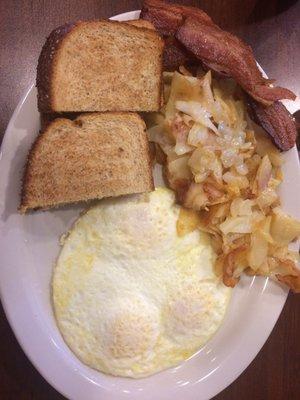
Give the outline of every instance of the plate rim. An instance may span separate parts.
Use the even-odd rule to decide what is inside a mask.
[[[0,291],[3,308],[7,319],[19,344],[29,360],[46,381],[60,393],[68,399],[79,399],[78,395],[73,391],[67,390],[64,384],[58,383],[53,374],[49,373],[46,365],[39,360],[34,356],[31,348],[22,336],[22,330],[19,323],[18,323],[12,310],[13,306],[9,302],[7,294],[3,284],[2,274],[0,270]],[[257,355],[273,330],[284,306],[289,291],[283,290],[282,292],[280,304],[277,305],[276,314],[272,319],[273,325],[267,329],[267,333],[263,334],[264,339],[259,341],[259,344],[254,346],[255,350],[252,351],[250,356],[244,357],[239,360],[239,367],[235,366],[226,376],[222,378],[222,382],[217,385],[217,390],[213,390],[212,396],[215,396],[235,381],[240,374],[244,372]],[[2,154],[5,150],[7,140],[9,134],[13,129],[14,122],[24,104],[34,88],[35,84],[32,84],[24,93],[14,111],[5,131],[1,146],[0,155],[0,166],[3,161]],[[120,20],[138,18],[140,10],[136,10],[112,16],[111,19]],[[109,392],[105,392],[105,387],[101,396],[102,399],[121,399],[118,394],[116,396]],[[194,388],[188,387],[183,393],[186,399],[194,399],[193,391],[195,390],[196,384]],[[0,200],[5,193],[0,192]],[[2,238],[2,231],[0,235]],[[93,395],[91,398],[94,399]]]

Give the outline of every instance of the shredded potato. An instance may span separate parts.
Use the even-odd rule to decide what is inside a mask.
[[[177,73],[165,73],[165,85],[166,103],[160,113],[156,113],[149,117],[148,132],[149,140],[155,144],[165,156],[156,158],[163,159],[168,184],[177,194],[177,199],[187,210],[180,213],[177,225],[178,234],[182,236],[197,228],[209,233],[217,256],[215,268],[216,275],[222,277],[224,285],[235,286],[241,274],[269,276],[287,285],[296,292],[300,292],[300,272],[297,268],[297,257],[287,246],[300,235],[300,223],[284,213],[279,207],[280,201],[276,190],[282,180],[281,164],[282,160],[280,153],[261,128],[250,119],[238,86],[230,79],[213,80],[210,71],[206,73],[200,71],[194,76],[182,66]]]

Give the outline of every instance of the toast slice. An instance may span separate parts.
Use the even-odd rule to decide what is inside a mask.
[[[73,24],[68,24],[54,30],[46,41],[39,58],[37,70],[38,106],[41,112],[71,112],[136,111],[157,111],[160,107],[160,99],[162,83],[162,63],[163,41],[155,30],[150,28],[150,24],[132,23],[102,20],[98,21],[77,22]]]
[[[24,176],[21,200],[19,211],[23,214],[30,209],[40,208],[45,209],[65,204],[127,194],[146,192],[154,189],[152,173],[151,160],[144,122],[139,115],[132,113],[96,113],[80,115],[74,121],[63,118],[56,119],[49,124],[45,131],[38,136],[29,154]]]

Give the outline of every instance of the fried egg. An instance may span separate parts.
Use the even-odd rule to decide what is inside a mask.
[[[176,226],[181,206],[176,205],[173,192],[165,188],[158,188],[152,193],[105,200],[100,202],[80,217],[66,237],[54,271],[52,286],[54,311],[58,326],[67,344],[82,362],[95,369],[112,375],[137,378],[144,377],[173,366],[188,358],[200,349],[218,329],[224,317],[229,300],[231,290],[223,285],[214,275],[213,268],[215,257],[209,238],[205,233],[195,230],[183,236],[178,236]]]

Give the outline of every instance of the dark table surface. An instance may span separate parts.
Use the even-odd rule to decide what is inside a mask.
[[[35,81],[35,71],[38,55],[46,37],[52,29],[66,22],[81,19],[106,18],[113,15],[140,8],[142,1],[128,0],[115,1],[87,0],[48,0],[0,0],[0,141],[3,136],[10,117],[22,94]],[[279,84],[287,87],[300,96],[300,2],[289,0],[282,1],[262,0],[202,0],[197,1],[177,1],[184,4],[198,5],[207,11],[223,27],[239,33],[253,48],[258,61],[271,78],[276,78]],[[299,297],[290,294],[282,313],[270,337],[256,358],[237,380],[214,399],[220,400],[267,400],[295,400],[300,398],[300,304]],[[13,399],[24,400],[48,400],[64,399],[39,374],[27,359],[16,340],[1,308],[0,315],[0,399],[7,400]],[[292,111],[300,108],[299,98]]]

